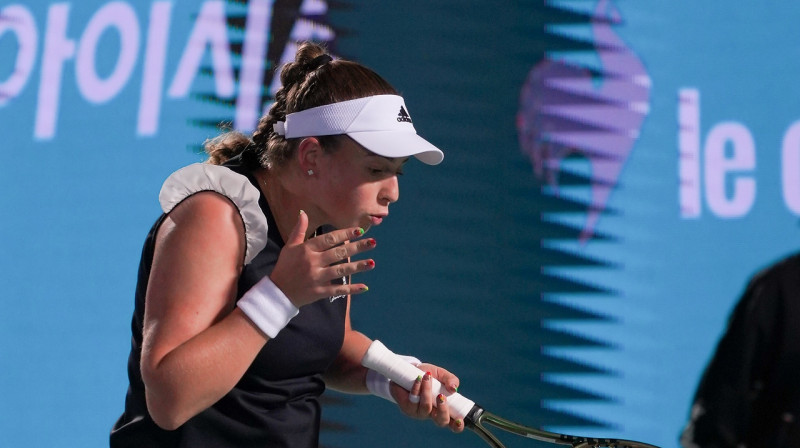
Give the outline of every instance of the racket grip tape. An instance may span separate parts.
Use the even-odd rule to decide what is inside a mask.
[[[404,360],[387,348],[379,340],[374,340],[361,361],[362,365],[383,375],[407,390],[411,390],[416,379],[425,373],[420,369]],[[476,404],[459,393],[451,393],[435,378],[431,378],[432,384],[432,392],[435,396],[441,393],[447,398],[447,402],[452,418],[463,419]]]

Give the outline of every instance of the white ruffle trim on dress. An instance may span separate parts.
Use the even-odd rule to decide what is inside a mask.
[[[204,163],[196,163],[180,169],[169,176],[161,188],[159,199],[163,212],[168,213],[183,200],[192,195],[204,191],[214,191],[230,199],[237,207],[245,227],[246,245],[246,251],[244,263],[248,264],[266,246],[268,223],[258,203],[260,197],[260,193],[245,176],[237,173],[226,167]]]

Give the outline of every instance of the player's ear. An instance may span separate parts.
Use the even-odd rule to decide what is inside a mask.
[[[302,170],[307,173],[312,174],[319,171],[318,168],[319,159],[323,154],[323,149],[318,139],[314,137],[306,137],[299,144],[296,156]]]

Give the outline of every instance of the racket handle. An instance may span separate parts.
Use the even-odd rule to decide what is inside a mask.
[[[362,360],[362,365],[383,375],[407,390],[411,389],[418,376],[425,375],[423,371],[404,360],[384,346],[380,341],[374,339]],[[457,393],[450,393],[436,378],[431,378],[432,384],[432,391],[434,395],[442,394],[447,397],[447,402],[452,418],[463,419],[476,403]]]

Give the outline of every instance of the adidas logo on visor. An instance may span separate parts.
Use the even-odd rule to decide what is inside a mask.
[[[397,119],[398,122],[405,122],[412,123],[411,117],[409,115],[405,109],[404,106],[401,106],[400,109]]]

